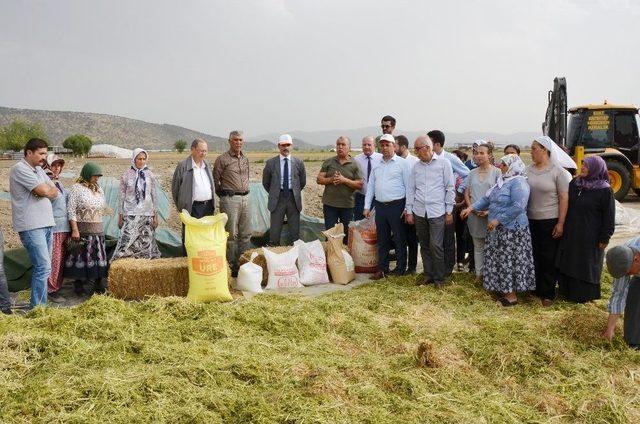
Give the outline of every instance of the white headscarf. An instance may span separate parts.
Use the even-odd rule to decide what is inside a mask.
[[[576,169],[578,168],[572,158],[558,145],[548,136],[539,136],[533,139],[541,145],[548,151],[550,152],[550,158],[551,162],[563,168]]]
[[[144,153],[148,159],[148,155],[147,151],[141,148],[137,148],[133,150],[131,164],[132,162],[132,169],[136,172],[135,191],[136,202],[138,203],[146,198],[146,176],[144,171],[148,169],[146,164],[142,169],[138,169],[135,163],[135,159],[140,153]]]
[[[522,178],[526,178],[525,174],[526,166],[522,160],[518,155],[514,154],[509,154],[502,157],[498,163],[504,163],[508,168],[507,172],[499,176],[496,183],[487,191],[485,195],[489,196],[493,190],[497,187],[499,190],[507,179],[519,177]]]

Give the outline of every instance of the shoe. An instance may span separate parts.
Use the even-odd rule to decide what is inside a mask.
[[[513,301],[510,301],[504,297],[501,297],[499,300],[500,304],[504,307],[510,307],[514,306],[518,304],[518,302],[517,300]]]
[[[409,268],[405,273],[405,275],[415,275],[416,273],[416,268]]]
[[[389,272],[389,275],[396,276],[402,276],[406,275],[405,271],[401,271],[397,269],[392,270],[394,271]]]
[[[555,300],[549,299],[542,299],[542,303],[541,301],[543,307],[548,307],[553,305],[554,301]]]
[[[370,280],[378,280],[386,278],[386,274],[384,272],[380,271],[378,271],[370,277]]]
[[[435,280],[430,279],[426,277],[425,277],[417,284],[420,285],[428,285],[436,283],[433,281]]]
[[[53,292],[48,294],[48,300],[54,303],[62,303],[66,301],[66,297],[65,299],[59,292]]]
[[[100,278],[93,281],[93,290],[94,294],[104,294],[106,291],[106,285],[103,284],[103,280],[104,279]]]
[[[83,296],[85,293],[83,286],[83,282],[80,280],[76,280],[73,282],[74,288],[74,293],[78,296]]]
[[[438,289],[443,289],[445,287],[445,283],[443,282],[435,282],[434,285],[435,283],[435,288]]]
[[[13,310],[12,312],[11,308],[4,308],[6,309],[1,309],[0,312],[3,314],[7,315],[11,315],[13,314]]]

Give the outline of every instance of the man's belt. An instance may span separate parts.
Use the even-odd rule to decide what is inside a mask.
[[[405,198],[400,198],[402,199],[398,199],[387,202],[383,202],[381,201],[375,200],[376,202],[382,205],[388,206],[397,204],[401,203],[405,201]]]
[[[229,190],[223,190],[217,194],[221,197],[225,197],[225,196],[229,197],[236,196],[245,196],[249,194],[249,191],[241,192],[237,192]]]

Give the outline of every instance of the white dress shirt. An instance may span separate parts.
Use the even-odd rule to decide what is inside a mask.
[[[434,154],[430,162],[419,161],[414,167],[412,171],[407,192],[406,207],[407,213],[415,214],[417,216],[429,218],[436,218],[452,213],[455,200],[455,180],[450,162],[442,156]]]
[[[279,156],[280,158],[280,188],[283,189],[284,175],[284,166],[285,162],[284,159],[286,158],[288,161],[288,172],[289,170],[288,177],[288,185],[289,189],[292,189],[292,156],[290,155],[286,157],[280,154]]]
[[[408,153],[406,157],[404,159],[409,163],[410,169],[411,170],[413,170],[413,168],[416,163],[420,162],[419,158],[413,155],[410,154],[412,153]]]
[[[193,201],[199,201],[199,202],[211,200],[213,196],[211,185],[211,181],[207,174],[207,170],[205,162],[203,160],[200,168],[192,158],[193,178]]]
[[[374,196],[377,201],[385,203],[405,198],[409,182],[410,172],[408,162],[396,154],[386,162],[382,157],[378,162],[378,166],[371,172],[369,190],[367,191],[364,209],[370,210]]]
[[[361,194],[366,195],[368,180],[367,175],[367,171],[369,160],[371,163],[371,171],[373,174],[373,169],[379,165],[379,162],[382,157],[382,153],[374,152],[369,156],[367,156],[363,153],[358,154],[355,158],[355,160],[359,167],[363,176],[363,184],[362,189],[357,191],[357,192]]]

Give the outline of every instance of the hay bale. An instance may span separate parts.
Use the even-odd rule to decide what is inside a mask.
[[[254,264],[261,266],[263,271],[262,284],[265,288],[268,280],[268,272],[266,260],[262,251],[262,248],[258,248],[256,249],[250,249],[244,252],[240,257],[238,261],[240,266],[250,261],[251,254],[255,252],[259,254],[257,256],[253,261]],[[294,246],[277,246],[275,247],[266,247],[271,251],[275,253],[284,253],[292,249]],[[326,255],[327,249],[327,242],[321,241],[325,253]],[[346,245],[345,248],[346,251]]]
[[[162,297],[173,296],[186,297],[189,286],[188,263],[186,256],[177,258],[143,259],[123,258],[115,261],[110,265],[108,281],[109,293],[114,297],[125,300],[140,300],[150,296],[158,296]],[[231,289],[231,270],[227,263],[227,271],[229,288]]]

